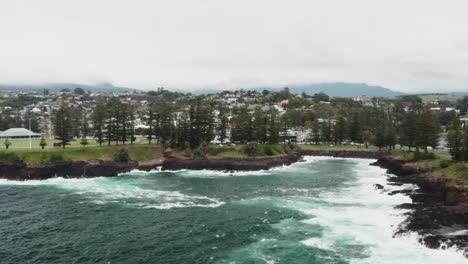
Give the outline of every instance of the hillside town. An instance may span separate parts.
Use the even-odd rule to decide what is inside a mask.
[[[197,96],[187,93],[174,93],[161,88],[156,91],[142,92],[133,91],[115,92],[97,92],[85,91],[80,88],[64,89],[57,92],[51,92],[47,89],[40,91],[23,92],[11,91],[0,91],[0,130],[4,131],[11,128],[23,127],[50,139],[56,137],[52,123],[55,112],[63,105],[72,108],[80,109],[82,113],[81,122],[85,128],[79,137],[94,138],[94,124],[91,116],[94,108],[98,104],[116,100],[134,107],[137,114],[132,122],[135,128],[142,136],[148,127],[144,120],[144,113],[150,104],[162,100],[177,106],[179,110],[187,109],[191,106],[186,103]],[[208,94],[203,97],[206,101],[222,105],[229,109],[227,116],[228,120],[232,119],[235,114],[234,110],[246,106],[252,114],[257,106],[266,111],[272,108],[278,111],[280,117],[292,112],[313,113],[319,111],[320,105],[336,105],[344,102],[365,107],[375,107],[389,113],[399,107],[407,112],[416,103],[422,100],[417,96],[405,96],[394,98],[373,98],[365,96],[359,96],[343,98],[330,98],[324,93],[312,95],[303,94],[289,94],[286,87],[281,93],[288,93],[286,97],[279,96],[275,93],[266,90],[262,92],[245,90],[225,91],[220,93]],[[448,101],[436,100],[425,103],[431,111],[441,116],[459,116],[462,121],[468,121],[466,113],[466,99],[460,97],[459,101]],[[287,130],[287,135],[293,142],[302,143],[307,143],[312,130],[301,124],[295,124]],[[232,124],[228,122],[227,127],[226,137],[223,141],[230,142]],[[328,118],[318,117],[317,122],[322,123],[327,122],[336,123],[336,118]],[[218,110],[213,110],[214,123],[220,123]],[[220,143],[219,137],[212,139],[212,143]],[[180,116],[182,112],[176,111],[175,115]]]

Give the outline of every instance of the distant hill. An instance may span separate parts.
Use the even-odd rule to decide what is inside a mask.
[[[457,96],[468,96],[468,92],[454,92],[450,93],[450,95]]]
[[[371,97],[394,97],[405,94],[404,93],[393,91],[387,88],[379,86],[370,86],[366,84],[352,83],[322,83],[320,84],[290,85],[290,92],[293,93],[299,94],[303,92],[310,95],[317,93],[323,92],[333,97],[342,97],[363,96],[363,95]],[[243,90],[254,90],[260,92],[264,90],[275,91],[279,91],[284,88],[262,87],[255,87],[253,88],[246,88]],[[212,93],[221,92],[221,90],[198,90],[194,91],[190,91],[194,94]]]
[[[126,87],[121,87],[115,86],[110,83],[106,82],[102,82],[94,85],[88,85],[73,83],[56,83],[37,85],[14,85],[0,84],[0,91],[41,91],[46,88],[53,92],[59,91],[66,88],[72,90],[79,87],[86,91],[97,92],[122,92],[127,91],[132,92],[134,89]],[[140,92],[141,90],[136,89]]]

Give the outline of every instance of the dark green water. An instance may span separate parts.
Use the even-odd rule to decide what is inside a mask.
[[[0,181],[0,263],[293,263],[463,263],[464,259],[457,252],[431,250],[418,245],[414,237],[391,238],[393,227],[404,219],[400,212],[392,209],[394,205],[408,201],[408,197],[383,195],[372,187],[374,183],[386,184],[383,169],[369,166],[370,160],[319,158],[309,158],[307,162],[269,171],[236,173],[232,174],[208,171],[149,172],[135,172],[112,178],[80,179],[58,179],[24,182]]]

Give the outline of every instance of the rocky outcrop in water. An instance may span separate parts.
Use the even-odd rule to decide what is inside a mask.
[[[407,213],[408,217],[403,223],[399,225],[396,235],[408,232],[415,232],[422,236],[420,242],[431,248],[443,248],[449,246],[456,246],[465,251],[465,256],[468,256],[468,235],[453,235],[454,232],[468,230],[468,193],[464,190],[459,188],[449,180],[432,177],[430,173],[430,169],[420,169],[410,166],[404,161],[385,157],[372,164],[388,169],[388,172],[397,176],[389,178],[389,182],[400,184],[410,183],[418,185],[419,189],[415,191],[401,191],[401,193],[408,195],[412,200],[412,204],[403,204],[396,207],[396,209],[409,209],[413,210]]]
[[[384,157],[386,154],[386,152],[380,151],[355,151],[335,150],[300,150],[296,152],[303,156],[328,156],[346,158],[359,158],[374,159],[378,159]]]
[[[163,163],[162,170],[178,170],[182,169],[197,170],[211,170],[234,171],[243,171],[266,170],[275,167],[292,164],[301,160],[303,156],[326,156],[352,158],[364,158],[375,159],[383,157],[385,154],[384,152],[362,151],[341,151],[337,150],[323,151],[322,150],[316,151],[299,150],[290,155],[278,157],[264,158],[234,158],[212,159],[180,159],[168,156],[168,157]]]
[[[165,160],[162,166],[162,170],[178,170],[182,169],[197,170],[211,170],[234,171],[242,171],[265,170],[284,165],[289,165],[300,160],[302,155],[294,154],[289,156],[266,158],[235,158],[213,159],[185,159],[169,158]]]

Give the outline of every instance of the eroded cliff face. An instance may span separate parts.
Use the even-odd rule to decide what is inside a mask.
[[[136,169],[148,171],[161,167],[164,170],[178,170],[182,169],[201,170],[243,171],[266,170],[274,167],[292,164],[301,160],[303,156],[326,156],[356,158],[369,158],[376,159],[381,157],[386,153],[382,152],[360,151],[304,151],[300,150],[287,156],[266,158],[236,158],[214,159],[179,159],[172,157],[158,159],[147,161],[135,161],[128,163],[122,163],[111,161],[61,161],[45,164],[35,164],[29,165],[21,161],[0,161],[0,178],[15,180],[41,180],[55,177],[74,178],[111,177]]]
[[[118,174],[128,172],[138,167],[138,162],[122,163],[111,161],[61,161],[45,164],[38,164],[28,165],[22,161],[18,161],[8,162],[4,161],[0,163],[0,178],[15,180],[42,180],[55,177],[74,178],[108,177],[117,176]]]
[[[456,246],[465,252],[465,256],[468,256],[468,235],[454,235],[458,232],[465,232],[468,228],[468,194],[466,190],[458,188],[453,182],[447,179],[440,179],[431,175],[430,169],[422,170],[411,166],[404,161],[392,159],[393,158],[385,157],[372,164],[388,169],[388,172],[397,176],[388,179],[394,184],[403,184],[407,183],[416,184],[419,188],[417,190],[402,191],[413,200],[411,204],[403,204],[396,207],[398,209],[412,209],[407,213],[408,217],[404,222],[399,225],[396,235],[409,232],[415,232],[421,235],[420,242],[431,248],[444,248],[448,246]],[[389,193],[389,195],[396,194],[393,192]]]

